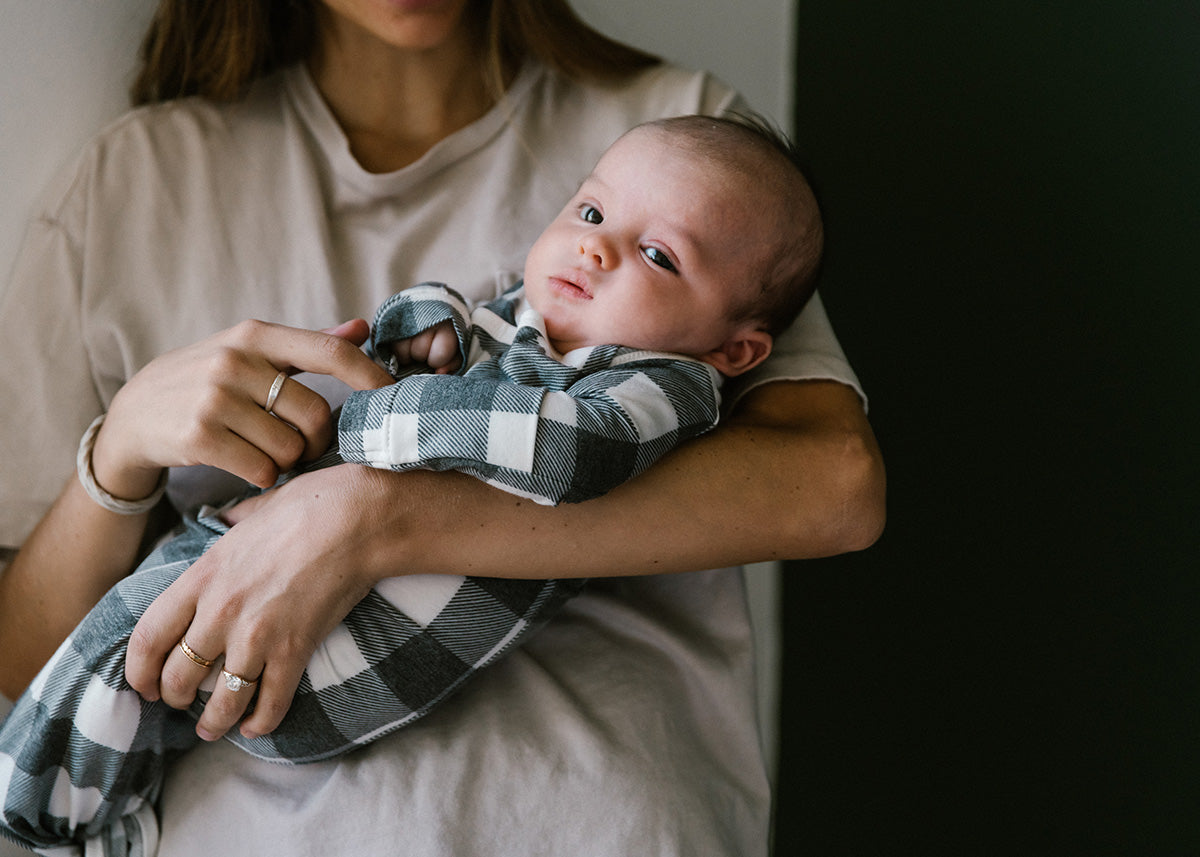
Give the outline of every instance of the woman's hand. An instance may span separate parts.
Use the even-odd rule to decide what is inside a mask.
[[[637,478],[594,500],[550,508],[514,498],[476,479],[456,473],[417,471],[400,474],[347,464],[301,475],[274,491],[238,506],[225,518],[235,526],[146,611],[129,644],[127,679],[146,698],[162,698],[173,706],[189,705],[207,672],[190,661],[177,645],[182,637],[205,659],[225,655],[225,669],[251,680],[261,675],[255,712],[242,723],[243,735],[265,735],[282,720],[312,651],[377,581],[388,574],[442,572],[530,578],[676,572],[769,559],[815,557],[862,549],[877,539],[884,520],[884,475],[878,449],[854,391],[835,382],[779,382],[755,390],[723,428],[683,445]],[[230,692],[219,682],[197,729],[207,739],[224,734],[245,710],[254,691]]]
[[[93,469],[98,483],[115,496],[133,499],[150,494],[164,467],[206,464],[225,470],[264,488],[299,461],[315,457],[327,447],[332,431],[329,406],[323,398],[298,382],[283,381],[268,413],[267,398],[280,372],[304,371],[335,376],[355,389],[370,389],[391,383],[391,377],[357,348],[369,334],[366,321],[357,320],[320,332],[255,321],[246,322],[196,343],[160,356],[137,373],[115,396],[93,452]]]
[[[370,333],[365,321],[357,320],[319,332],[251,321],[156,359],[130,380],[114,400],[94,452],[93,467],[98,481],[117,496],[142,496],[165,466],[204,464],[221,468],[265,489],[300,460],[315,458],[328,446],[333,430],[328,402],[300,383],[287,383],[285,373],[304,371],[335,376],[356,390],[391,384],[392,377],[357,348]],[[297,507],[266,504],[262,518],[239,528],[237,535],[221,541],[150,608],[131,640],[126,668],[132,686],[148,699],[162,698],[178,708],[190,704],[203,672],[175,646],[186,631],[194,653],[225,652],[229,672],[256,680],[266,663],[266,643],[273,651],[272,670],[261,678],[259,717],[273,729],[287,708],[309,654],[371,586],[336,581],[321,594],[321,578],[311,582],[302,575],[255,573],[270,570],[262,552],[272,536],[305,545],[311,560],[314,545],[300,536],[310,527],[310,514]],[[206,737],[219,737],[240,716],[253,692],[243,688],[240,698],[221,683],[199,730]],[[315,511],[324,521],[347,512],[352,506],[341,502]],[[345,547],[331,542],[327,548],[335,553]],[[172,629],[164,639],[155,630]]]
[[[251,321],[154,360],[124,386],[112,403],[93,450],[93,473],[101,486],[115,496],[132,500],[151,494],[164,466],[203,463],[229,470],[259,485],[271,484],[280,470],[322,449],[331,432],[327,403],[299,383],[285,380],[272,407],[279,419],[264,410],[268,393],[280,372],[292,368],[330,374],[362,390],[391,383],[391,377],[357,348],[368,334],[367,323],[358,319],[320,333]],[[117,516],[92,501],[73,477],[0,578],[0,672],[0,692],[15,699],[75,625],[112,585],[131,571],[149,516]]]
[[[375,583],[364,571],[359,540],[347,536],[369,516],[343,472],[358,465],[345,465],[304,474],[238,507],[233,528],[153,602],[137,625],[127,648],[126,675],[131,685],[146,699],[160,699],[176,708],[188,707],[209,670],[191,661],[178,645],[183,637],[194,652],[207,660],[224,656],[224,670],[258,683],[258,687],[232,691],[219,679],[196,729],[206,741],[219,738],[240,719],[257,690],[255,709],[240,728],[249,738],[273,731],[288,710],[310,655]]]

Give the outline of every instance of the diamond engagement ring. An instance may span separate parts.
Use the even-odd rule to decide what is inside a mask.
[[[253,686],[258,682],[245,679],[240,676],[223,669],[222,668],[221,673],[227,689],[235,693],[244,688]]]

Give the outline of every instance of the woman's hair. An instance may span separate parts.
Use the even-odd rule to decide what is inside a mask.
[[[308,58],[317,44],[317,0],[162,0],[141,46],[139,71],[130,91],[134,105],[197,95],[220,101],[238,99],[252,82],[279,68]],[[564,0],[469,0],[465,15],[474,17],[481,33],[486,80],[497,97],[525,58],[535,57],[548,67],[574,79],[616,81],[657,63],[658,58],[604,36],[583,22]]]

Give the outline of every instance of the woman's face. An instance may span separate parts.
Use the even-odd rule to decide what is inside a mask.
[[[407,50],[428,50],[442,46],[453,36],[459,33],[464,24],[464,13],[469,0],[320,0],[331,15],[322,16],[327,37],[342,38],[370,37],[392,47]]]

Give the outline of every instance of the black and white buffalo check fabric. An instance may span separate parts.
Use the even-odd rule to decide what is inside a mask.
[[[161,547],[132,575],[113,588],[80,624],[18,701],[0,729],[0,794],[4,795],[2,834],[46,854],[153,854],[158,831],[153,809],[167,763],[199,742],[193,728],[209,692],[205,691],[187,713],[144,700],[124,681],[125,650],[134,624],[153,600],[227,530],[216,517],[189,520],[186,531]],[[361,601],[312,656],[290,711],[275,733],[248,741],[234,730],[225,737],[255,756],[288,763],[310,762],[349,751],[420,718],[462,685],[470,676],[518,644],[583,586],[580,580],[531,581],[443,576],[417,576],[386,579]]]
[[[389,387],[353,393],[342,410],[339,426],[340,454],[347,460],[387,469],[455,469],[540,503],[578,502],[603,494],[639,473],[679,443],[711,429],[718,419],[720,375],[708,364],[686,357],[609,345],[577,349],[556,360],[540,315],[526,303],[521,285],[470,313],[459,294],[441,284],[424,284],[394,295],[378,309],[372,342],[378,356],[387,359],[387,343],[408,338],[444,321],[452,323],[458,336],[465,367],[453,375],[415,375]]]
[[[602,493],[642,470],[671,447],[715,425],[718,401],[715,372],[699,362],[611,346],[579,350],[562,362],[549,357],[544,327],[516,290],[468,316],[466,303],[444,286],[427,285],[400,294],[380,308],[374,336],[375,349],[444,321],[454,324],[468,367],[453,376],[416,375],[381,390],[355,394],[343,409],[336,448],[313,467],[349,460],[398,470],[420,467],[463,470],[505,490],[546,503],[581,501]],[[167,763],[199,742],[193,730],[208,691],[186,713],[140,699],[124,679],[125,652],[130,634],[146,607],[227,530],[218,517],[203,512],[104,597],[56,653],[0,726],[0,787],[4,811],[0,834],[47,854],[154,855],[158,836],[154,806]],[[248,741],[235,731],[225,737],[254,756],[288,763],[317,761],[362,746],[425,715],[471,677],[527,637],[583,586],[580,580],[515,580],[431,575],[389,578],[375,587],[312,656],[288,716],[273,734]]]

